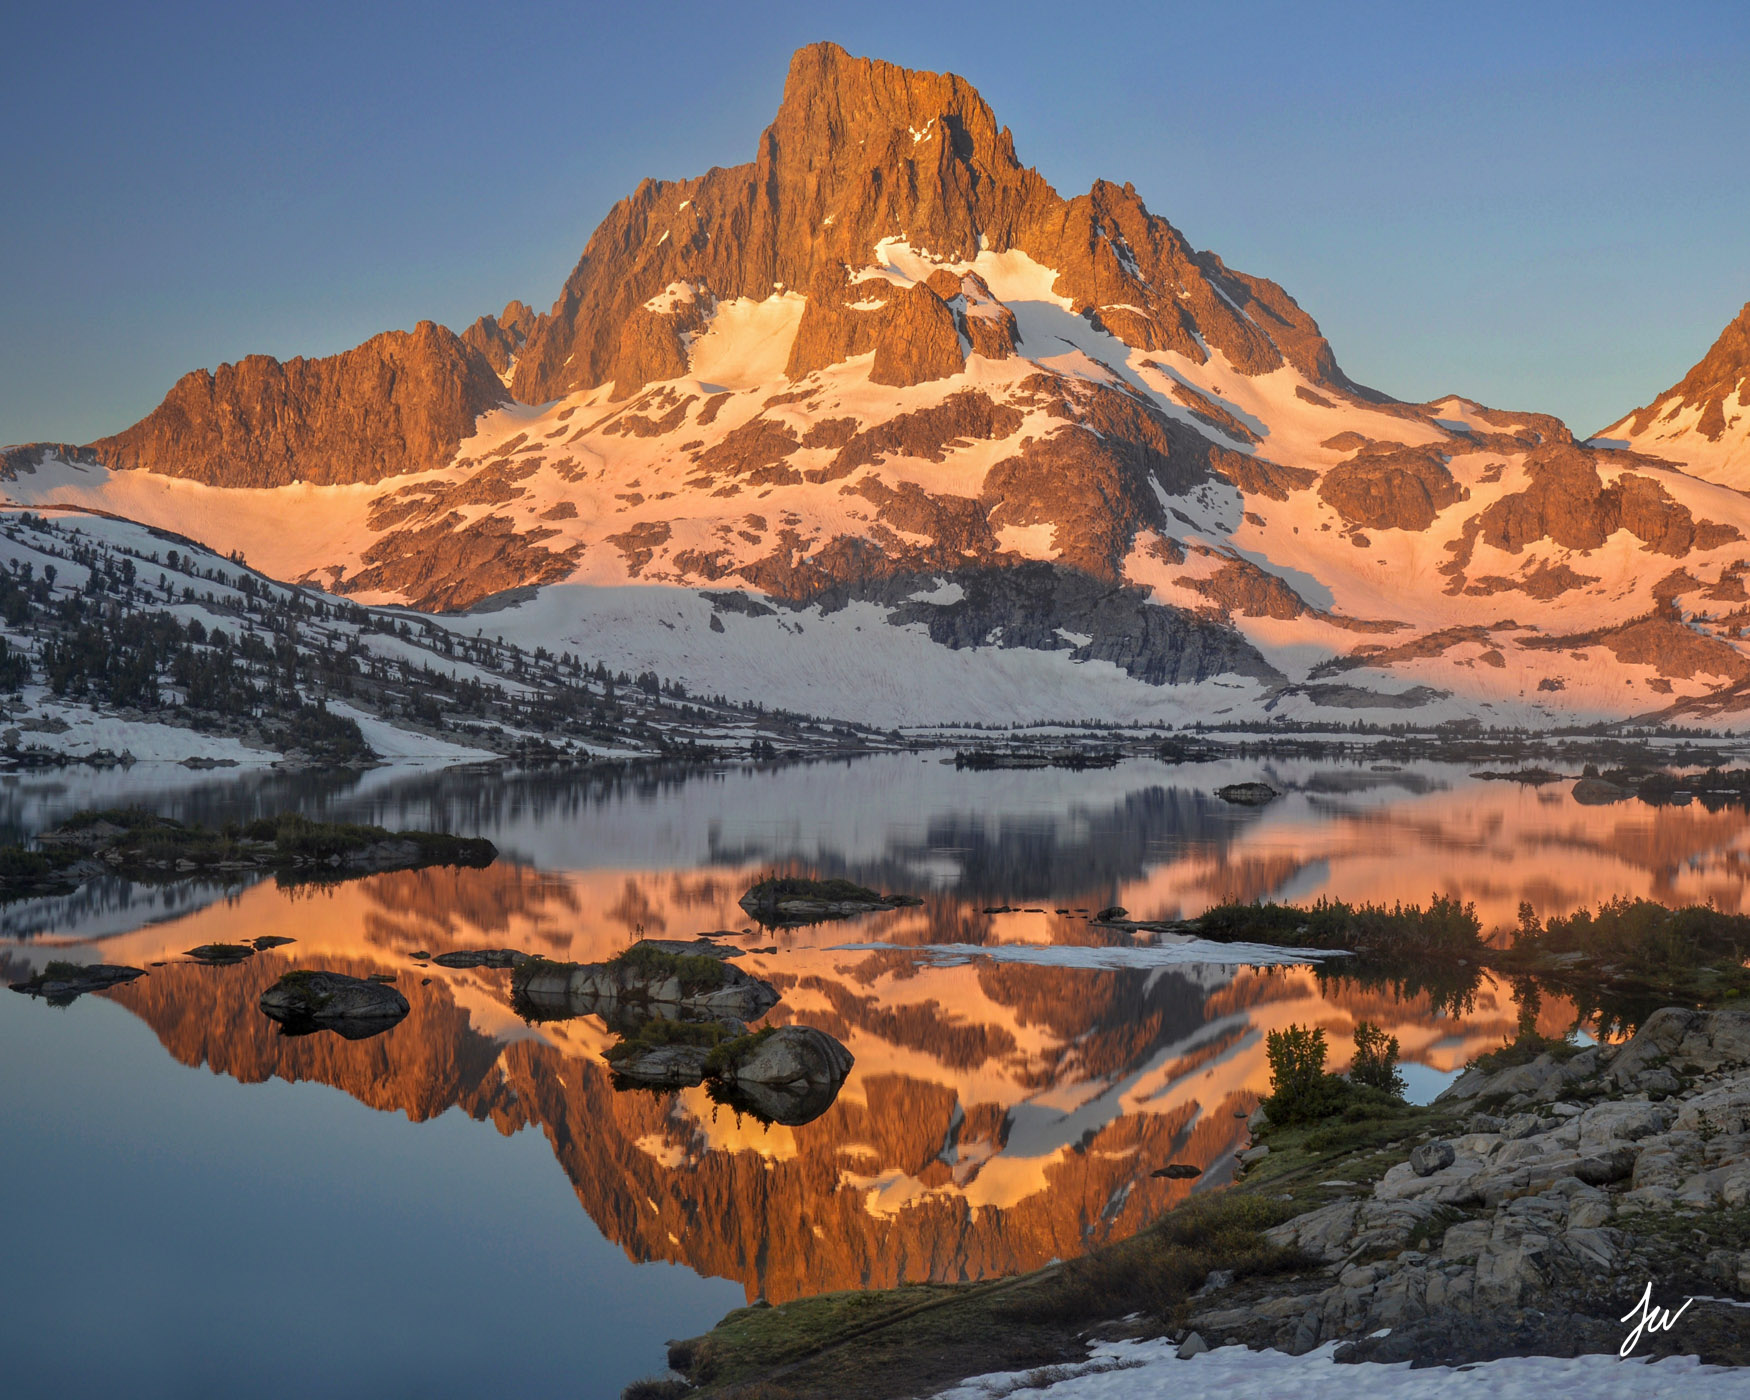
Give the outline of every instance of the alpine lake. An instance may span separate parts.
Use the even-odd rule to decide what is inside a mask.
[[[1465,764],[1268,758],[1176,765],[1137,755],[1108,768],[961,771],[940,750],[808,763],[611,774],[385,767],[357,774],[213,773],[163,765],[35,771],[0,778],[3,839],[25,841],[80,810],[132,807],[211,826],[277,813],[488,837],[500,854],[487,868],[438,867],[303,884],[262,877],[133,884],[117,876],[0,907],[0,959],[13,982],[58,959],[146,968],[143,978],[57,1006],[25,995],[0,996],[0,1172],[9,1204],[0,1292],[8,1342],[1,1370],[10,1396],[615,1396],[633,1379],[663,1370],[666,1339],[694,1336],[748,1301],[1021,1272],[1133,1233],[1189,1194],[1222,1187],[1268,1080],[1265,1034],[1293,1023],[1322,1026],[1341,1069],[1358,1019],[1398,1037],[1411,1100],[1427,1101],[1469,1061],[1532,1022],[1547,1036],[1605,1034],[1586,1008],[1548,992],[1522,1008],[1514,985],[1484,970],[1453,983],[1352,977],[1337,957],[1311,962],[1126,931],[1094,917],[1112,905],[1143,921],[1191,916],[1223,901],[1467,901],[1488,929],[1512,927],[1522,901],[1546,917],[1621,896],[1742,911],[1750,879],[1750,825],[1741,807],[1577,802],[1571,779],[1541,784],[1479,780]],[[741,951],[734,963],[779,990],[771,1020],[817,1026],[845,1043],[856,1063],[829,1107],[806,1123],[764,1122],[697,1089],[617,1086],[602,1017],[525,1018],[513,1003],[508,969],[439,967],[443,951],[509,948],[556,960],[601,961],[640,939],[709,934]],[[412,1009],[380,1035],[287,1034],[257,1008],[263,990],[295,967],[390,977]],[[835,877],[920,900],[903,908],[793,928],[759,927],[738,901],[770,872]],[[289,939],[222,966],[188,958],[189,948]],[[1232,805],[1217,788],[1263,780],[1283,795],[1263,806]]]

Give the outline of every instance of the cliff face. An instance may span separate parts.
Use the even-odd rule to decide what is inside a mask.
[[[95,456],[110,468],[144,470],[229,487],[275,487],[301,481],[325,485],[365,482],[445,466],[481,415],[509,397],[486,356],[434,322],[421,322],[413,332],[387,332],[334,357],[280,361],[260,355],[183,376],[153,413],[125,431],[90,445]]]
[[[1176,350],[1202,361],[1215,346],[1244,374],[1261,374],[1290,361],[1318,382],[1352,389],[1311,319],[1277,285],[1229,270],[1214,255],[1195,253],[1169,222],[1148,212],[1132,187],[1099,182],[1088,194],[1067,201],[1017,158],[1009,132],[964,79],[858,58],[824,42],[796,52],[777,117],[761,137],[753,162],[680,182],[647,181],[613,209],[592,237],[556,305],[536,325],[512,382],[519,401],[538,403],[613,380],[622,397],[647,382],[621,345],[622,329],[671,283],[694,283],[719,300],[763,300],[782,288],[805,292],[812,303],[846,269],[862,269],[883,239],[902,239],[944,262],[1018,252],[1055,271],[1054,292],[1135,348]],[[828,362],[812,352],[797,363],[811,367]]]
[[[482,315],[462,333],[461,340],[484,357],[498,376],[507,383],[516,359],[536,320],[535,313],[519,300],[513,300],[497,315]]]

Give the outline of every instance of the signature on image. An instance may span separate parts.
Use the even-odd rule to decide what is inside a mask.
[[[1619,1350],[1619,1356],[1627,1358],[1639,1342],[1644,1332],[1654,1332],[1670,1330],[1695,1299],[1689,1298],[1673,1312],[1655,1305],[1652,1301],[1652,1284],[1649,1280],[1638,1303],[1620,1320],[1625,1323],[1633,1321],[1634,1325]]]

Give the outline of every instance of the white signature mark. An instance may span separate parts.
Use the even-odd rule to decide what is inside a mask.
[[[1635,1325],[1621,1346],[1618,1356],[1627,1358],[1640,1340],[1643,1333],[1670,1330],[1695,1299],[1690,1297],[1674,1312],[1654,1305],[1652,1301],[1652,1284],[1649,1280],[1640,1300],[1620,1321],[1626,1323],[1634,1321]]]

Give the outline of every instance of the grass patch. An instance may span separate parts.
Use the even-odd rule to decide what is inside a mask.
[[[960,1301],[978,1290],[961,1285],[916,1284],[875,1291],[854,1290],[816,1296],[777,1306],[759,1305],[738,1309],[725,1316],[709,1334],[683,1346],[673,1359],[696,1385],[715,1389],[748,1381],[854,1336],[929,1308]]]
[[[685,1381],[655,1377],[636,1379],[621,1392],[621,1400],[680,1400],[691,1392],[692,1387]]]
[[[1270,1244],[1263,1232],[1304,1208],[1280,1199],[1230,1191],[1195,1197],[1134,1237],[1064,1264],[1052,1280],[1018,1306],[1026,1320],[1076,1324],[1122,1316],[1140,1310],[1162,1320],[1170,1319],[1215,1269],[1231,1270],[1237,1278],[1298,1271],[1309,1263],[1299,1250]]]
[[[725,962],[714,957],[700,954],[678,954],[640,942],[619,954],[606,965],[612,968],[628,968],[647,978],[674,976],[685,993],[693,993],[721,986],[730,981],[732,975]]]
[[[1529,1063],[1545,1054],[1564,1061],[1580,1053],[1583,1047],[1567,1040],[1545,1036],[1534,1031],[1518,1035],[1515,1039],[1496,1050],[1479,1055],[1471,1062],[1472,1066],[1490,1074]]]
[[[728,1027],[719,1022],[694,1022],[654,1018],[640,1023],[636,1029],[607,1050],[603,1055],[610,1063],[626,1059],[649,1050],[676,1045],[691,1046],[712,1049],[734,1040],[747,1038],[734,1035]]]

